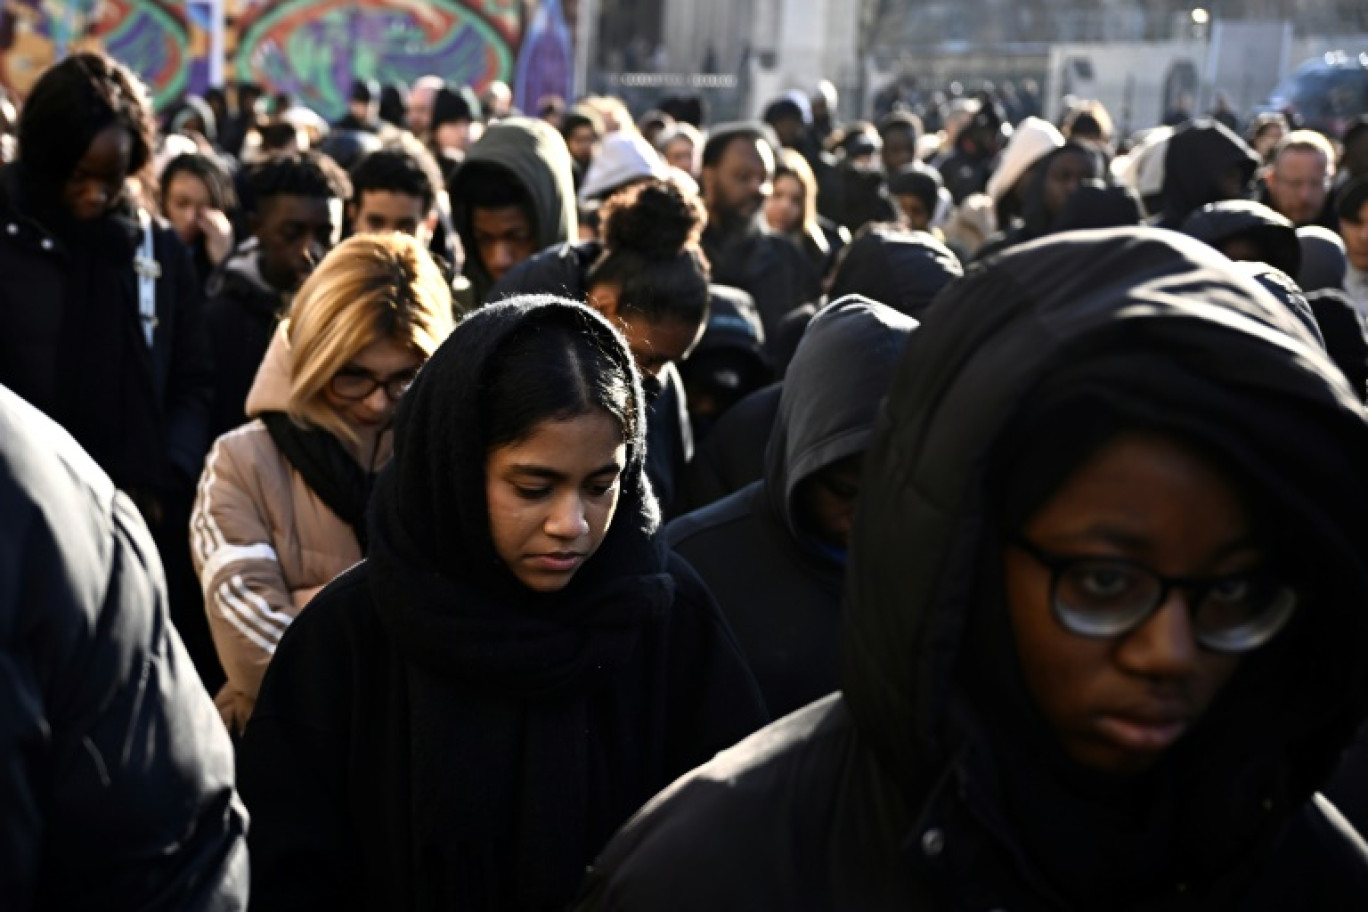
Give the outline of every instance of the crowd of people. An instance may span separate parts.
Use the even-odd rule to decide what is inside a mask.
[[[844,122],[831,84],[774,98],[757,121],[710,124],[698,99],[672,98],[643,113],[599,95],[519,113],[502,82],[479,93],[431,75],[408,87],[357,81],[337,123],[254,85],[185,100],[156,115],[138,78],[103,53],[79,52],[52,66],[23,101],[0,178],[0,842],[0,907],[21,908],[280,909],[1104,908],[1359,909],[1368,898],[1368,744],[1357,745],[1368,697],[1368,255],[1368,116],[1333,138],[1274,116],[1189,120],[1119,137],[1102,105],[1074,98],[1054,124],[1021,96],[879,94],[877,120]]]

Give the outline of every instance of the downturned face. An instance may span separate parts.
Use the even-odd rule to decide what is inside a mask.
[[[1198,722],[1239,666],[1240,656],[1209,651],[1196,643],[1190,592],[1174,587],[1156,609],[1132,631],[1109,638],[1084,636],[1065,628],[1053,609],[1052,572],[1020,547],[1009,544],[1005,557],[1006,593],[1019,659],[1030,694],[1067,755],[1083,768],[1126,774],[1149,768]],[[1217,578],[1254,570],[1263,560],[1246,505],[1218,468],[1196,452],[1168,437],[1127,433],[1113,440],[1082,465],[1026,524],[1021,537],[1043,551],[1061,555],[1124,559],[1166,576]],[[1120,582],[1096,570],[1084,583],[1103,593]]]
[[[133,138],[125,127],[115,125],[105,129],[95,136],[63,185],[61,193],[62,204],[73,218],[79,221],[88,221],[104,215],[122,195],[131,166]]]
[[[620,494],[619,482],[627,455],[621,427],[611,415],[598,410],[569,419],[540,422],[525,439],[490,450],[486,464],[486,495],[491,533],[497,555],[525,587],[539,593],[555,592],[565,587],[601,544],[611,524]]]

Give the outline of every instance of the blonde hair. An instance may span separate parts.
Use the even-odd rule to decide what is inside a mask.
[[[326,390],[334,375],[369,344],[386,339],[410,348],[426,361],[454,328],[450,287],[424,246],[410,235],[393,233],[354,236],[331,250],[296,294],[288,316],[287,331],[292,355],[291,382],[285,411],[299,424],[321,428],[347,440],[355,436],[326,399]]]
[[[792,149],[783,149],[779,153],[774,176],[775,181],[784,176],[791,176],[799,182],[803,189],[803,213],[798,232],[823,238],[817,223],[817,199],[818,189],[814,173],[806,159],[802,154]]]

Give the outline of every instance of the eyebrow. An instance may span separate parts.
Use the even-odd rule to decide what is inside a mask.
[[[1145,552],[1153,546],[1153,539],[1146,535],[1103,523],[1099,523],[1060,537],[1058,541],[1062,547],[1101,542],[1115,546],[1123,550]],[[1212,555],[1212,560],[1219,560],[1241,552],[1258,550],[1261,546],[1252,533],[1245,535],[1222,544]]]
[[[552,480],[562,480],[568,477],[564,474],[548,467],[531,464],[515,464],[510,466],[508,471],[513,474],[517,474]],[[610,473],[621,473],[622,467],[615,462],[610,462],[589,473],[584,477],[594,477]]]

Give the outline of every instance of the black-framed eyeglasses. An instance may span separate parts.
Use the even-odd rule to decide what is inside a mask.
[[[1248,652],[1267,643],[1287,624],[1303,596],[1285,579],[1263,568],[1217,577],[1166,577],[1129,559],[1086,555],[1065,555],[1048,552],[1019,535],[1010,542],[1051,572],[1051,604],[1054,615],[1064,628],[1080,635],[1101,638],[1116,637],[1137,629],[1163,604],[1174,589],[1186,590],[1196,642],[1207,650],[1228,653]]]
[[[329,388],[332,393],[340,398],[348,400],[363,400],[372,395],[377,388],[383,388],[391,401],[398,401],[413,383],[418,373],[416,368],[382,378],[376,377],[368,372],[350,369],[344,369],[334,374],[329,383]]]

